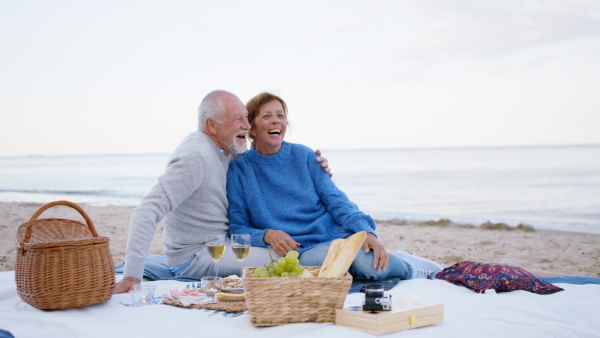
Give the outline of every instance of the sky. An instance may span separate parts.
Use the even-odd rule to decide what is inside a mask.
[[[395,0],[363,1],[345,0],[263,1],[226,0],[222,1],[175,0],[171,1],[65,1],[0,0],[0,156],[156,153],[170,153],[187,134],[197,129],[197,108],[204,95],[217,88],[231,91],[244,102],[264,90],[278,94],[288,103],[290,128],[285,140],[320,149],[406,148],[600,144],[600,1],[555,1]]]

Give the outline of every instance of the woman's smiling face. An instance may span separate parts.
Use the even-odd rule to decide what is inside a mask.
[[[287,117],[281,102],[277,100],[273,100],[260,106],[259,111],[255,119],[254,119],[252,128],[250,132],[256,143],[256,151],[264,155],[271,155],[276,153],[280,150],[285,134],[287,127]]]

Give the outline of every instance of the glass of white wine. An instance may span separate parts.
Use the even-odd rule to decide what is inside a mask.
[[[231,236],[231,245],[233,253],[236,258],[240,263],[240,270],[241,268],[240,277],[243,271],[242,262],[245,260],[249,253],[251,245],[251,234],[235,234]]]
[[[207,235],[206,238],[207,251],[210,256],[215,263],[216,267],[216,272],[215,276],[218,276],[218,263],[225,251],[226,247],[226,235]]]

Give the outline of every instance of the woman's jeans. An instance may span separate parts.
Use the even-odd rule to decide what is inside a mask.
[[[388,279],[396,277],[403,279],[410,279],[412,274],[412,267],[404,260],[392,254],[389,254],[389,264],[385,270],[379,271],[373,267],[374,254],[372,250],[365,254],[363,248],[361,247],[349,270],[350,274],[357,280],[375,281]],[[304,266],[322,266],[328,252],[329,246],[331,242],[324,242],[306,251],[299,257],[300,263]]]

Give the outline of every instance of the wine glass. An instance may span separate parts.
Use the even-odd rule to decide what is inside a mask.
[[[233,253],[236,258],[240,263],[240,270],[241,270],[240,274],[241,276],[243,271],[242,262],[245,260],[249,253],[251,245],[251,234],[235,234],[231,236],[231,246]]]
[[[225,251],[226,246],[225,235],[207,235],[206,238],[207,249],[208,253],[212,259],[215,263],[216,267],[216,276],[218,276],[218,263]]]

